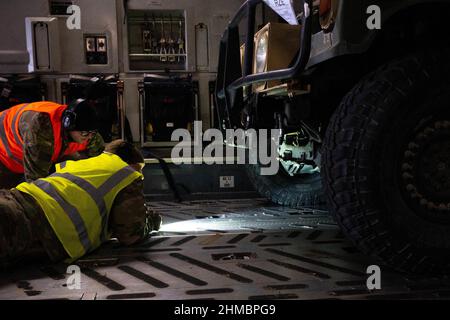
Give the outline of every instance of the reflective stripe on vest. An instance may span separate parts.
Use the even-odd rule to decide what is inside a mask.
[[[51,197],[55,199],[70,219],[74,225],[79,237],[80,241],[84,248],[85,252],[88,252],[92,245],[90,241],[87,229],[81,216],[77,209],[73,206],[67,202],[59,195],[57,191],[51,184],[46,181],[42,180],[37,180],[34,184],[39,188],[45,192]]]
[[[15,162],[19,165],[21,165],[21,160],[16,157],[12,154],[8,140],[6,136],[5,127],[3,124],[4,122],[5,117],[9,114],[9,110],[5,110],[0,116],[0,138],[7,154],[10,159],[11,160]]]
[[[55,173],[50,176],[53,177],[61,177],[66,179],[79,186],[80,188],[85,190],[94,201],[96,204],[102,220],[102,237],[102,241],[105,240],[106,236],[107,211],[104,199],[102,198],[105,196],[101,194],[98,189],[93,186],[93,185],[86,180],[68,173]]]
[[[56,165],[56,172],[47,178],[40,179],[32,183],[21,183],[16,189],[31,195],[41,207],[55,233],[68,254],[74,260],[93,250],[106,240],[109,235],[108,225],[109,213],[118,193],[138,178],[142,179],[143,175],[130,167],[117,156],[112,154],[104,153],[100,156],[78,161],[69,161]]]
[[[5,117],[9,114],[9,110],[7,110],[1,114],[0,119],[0,138],[9,157],[18,164],[19,164],[20,166],[22,161],[13,154],[12,154],[5,130],[5,126],[3,125]],[[23,106],[19,107],[18,112],[17,111],[13,118],[11,129],[13,133],[15,141],[15,143],[20,144],[22,144],[22,140],[18,135],[18,116],[21,111],[29,105],[30,104],[24,104]]]
[[[18,112],[14,115],[12,123],[13,126],[12,129],[15,140],[17,144],[22,143],[23,143],[22,139],[20,138],[18,134],[19,134],[18,117],[21,111],[29,105],[30,104],[25,104],[25,105],[19,108]]]
[[[124,168],[120,170],[110,177],[104,184],[99,187],[99,191],[103,196],[107,194],[112,188],[129,175],[134,171],[135,173],[135,170],[130,167],[124,167]]]
[[[102,243],[107,237],[107,210],[104,198],[111,190],[123,180],[135,171],[135,170],[130,167],[124,167],[124,168],[115,173],[104,183],[97,189],[90,183],[86,180],[76,176],[69,173],[54,173],[49,177],[59,177],[64,178],[79,186],[80,188],[85,190],[95,202],[100,213],[102,221]],[[64,162],[59,166],[63,169],[66,162]],[[63,205],[59,204],[63,207]]]

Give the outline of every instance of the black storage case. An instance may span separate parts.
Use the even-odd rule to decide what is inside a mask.
[[[41,82],[39,77],[27,75],[25,76],[19,76],[16,75],[12,76],[0,76],[0,112],[14,106],[23,103],[30,103],[44,100],[46,94],[45,89],[45,85]]]
[[[133,139],[129,125],[125,118],[125,137],[122,137],[121,130],[121,125],[120,113],[118,105],[118,83],[119,79],[114,75],[108,76],[97,76],[93,77],[76,75],[71,75],[69,83],[65,83],[63,89],[63,93],[66,98],[66,103],[70,103],[73,100],[80,98],[90,99],[96,101],[97,113],[100,123],[99,131],[105,142],[109,142],[115,139],[121,138],[129,141],[133,141]]]
[[[152,129],[151,136],[153,141],[171,141],[171,136],[173,131],[179,128],[188,128],[189,123],[193,122],[194,118],[194,86],[191,75],[161,75],[147,74],[144,78],[144,96],[145,106],[143,112],[143,130],[148,130],[148,125],[150,122]],[[150,132],[146,132],[147,137]]]

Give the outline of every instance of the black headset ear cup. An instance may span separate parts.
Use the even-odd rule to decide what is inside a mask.
[[[75,127],[76,118],[76,114],[71,110],[65,110],[63,114],[62,121],[63,126],[66,130],[70,131],[71,130]]]

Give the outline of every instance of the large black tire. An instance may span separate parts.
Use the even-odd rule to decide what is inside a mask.
[[[450,87],[450,62],[448,49],[437,52],[417,54],[388,64],[362,80],[344,99],[332,118],[325,137],[322,153],[322,172],[324,187],[330,209],[345,234],[365,253],[374,257],[383,264],[400,271],[422,274],[441,274],[450,272]]]
[[[278,174],[270,176],[266,176],[260,175],[260,165],[247,165],[247,173],[250,180],[260,194],[275,203],[293,208],[312,207],[317,207],[325,203],[325,199],[322,186],[320,174],[310,174],[293,177],[288,176],[280,166]]]

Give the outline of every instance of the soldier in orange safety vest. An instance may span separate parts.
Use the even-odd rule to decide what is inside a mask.
[[[99,155],[104,149],[104,141],[97,131],[98,125],[97,117],[94,107],[84,99],[78,99],[67,105],[63,105],[46,101],[17,105],[0,113],[0,188],[12,188],[22,181],[30,181],[48,176],[51,172],[54,164],[63,160],[75,160]]]

